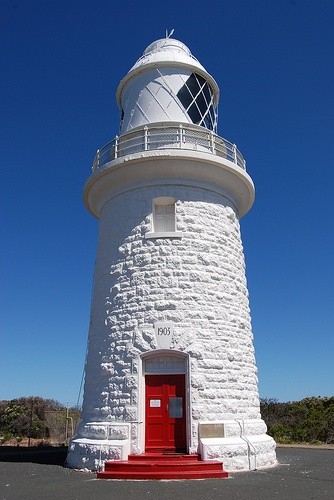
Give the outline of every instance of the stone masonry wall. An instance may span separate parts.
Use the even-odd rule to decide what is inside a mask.
[[[238,219],[231,203],[222,195],[206,189],[173,185],[167,186],[138,188],[118,196],[105,205],[101,214],[98,251],[95,273],[83,410],[83,423],[93,421],[136,421],[138,417],[138,355],[157,348],[153,326],[156,321],[174,321],[174,335],[171,348],[188,353],[190,357],[191,406],[193,434],[198,420],[218,420],[235,417],[249,419],[260,418],[257,382],[243,252]],[[177,230],[182,232],[182,238],[145,239],[145,233],[151,231],[152,200],[160,196],[170,196],[176,199]]]

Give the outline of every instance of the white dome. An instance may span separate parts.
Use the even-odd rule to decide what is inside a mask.
[[[187,55],[191,56],[191,53],[188,47],[183,43],[175,39],[167,38],[163,38],[165,39],[160,39],[153,42],[146,48],[143,54],[143,55],[147,55],[151,53],[151,52],[155,52],[163,50],[175,50],[175,49],[179,50],[183,50]]]
[[[154,64],[161,64],[189,66],[196,70],[207,74],[206,70],[192,54],[187,46],[183,43],[175,39],[167,38],[157,40],[149,45],[145,50],[142,56],[141,56],[130,70],[128,74],[125,78],[135,71],[143,66]]]

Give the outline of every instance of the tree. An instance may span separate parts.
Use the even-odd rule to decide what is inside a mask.
[[[261,412],[268,428],[268,432],[276,441],[281,443],[304,442],[313,443],[311,442],[334,443],[334,397],[326,398],[313,397],[294,402],[280,403],[275,399],[266,398],[261,400]]]
[[[0,433],[3,437],[2,441],[6,440],[11,437],[15,437],[18,441],[24,437],[36,439],[48,439],[52,437],[64,442],[68,436],[66,434],[68,420],[76,426],[80,417],[80,412],[76,409],[68,410],[65,406],[54,400],[37,397],[23,397],[9,401],[0,401]]]

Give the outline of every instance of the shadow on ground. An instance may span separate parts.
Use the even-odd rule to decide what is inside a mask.
[[[63,466],[65,462],[67,454],[67,447],[64,446],[60,447],[28,447],[6,446],[2,446],[0,449],[0,462],[25,462],[42,464],[53,465],[59,465]]]

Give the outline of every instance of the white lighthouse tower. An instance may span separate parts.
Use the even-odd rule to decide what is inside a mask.
[[[93,164],[93,171],[84,188],[84,198],[87,209],[99,220],[99,239],[94,280],[82,416],[77,435],[71,440],[67,462],[70,467],[99,470],[106,461],[127,461],[129,456],[153,452],[179,452],[198,455],[203,460],[222,461],[226,470],[249,470],[276,464],[275,443],[266,433],[266,426],[260,415],[259,400],[243,250],[238,220],[251,208],[254,198],[254,185],[246,170],[243,157],[235,145],[216,135],[219,86],[183,43],[167,37],[150,44],[119,85],[116,98],[121,112],[120,135],[98,151]]]

